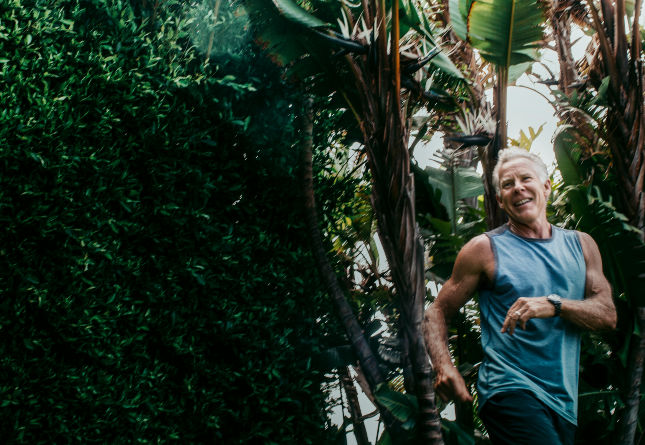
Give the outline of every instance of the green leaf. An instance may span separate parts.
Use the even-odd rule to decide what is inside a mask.
[[[452,61],[444,52],[441,52],[435,56],[430,63],[430,64],[434,66],[440,70],[444,73],[450,76],[461,80],[465,80],[463,73],[456,67]]]
[[[450,444],[467,445],[475,445],[475,440],[474,436],[470,434],[459,426],[456,421],[448,421],[442,419],[441,426],[443,431],[446,438],[446,443]]]
[[[465,41],[468,39],[467,19],[469,7],[473,0],[468,1],[458,0],[449,0],[449,6],[450,22],[455,33],[459,38]]]
[[[508,74],[508,80],[509,84],[513,84],[526,72],[531,68],[534,62],[530,61],[510,66]],[[539,55],[535,54],[535,59],[537,59]]]
[[[481,195],[484,191],[483,185],[481,177],[474,168],[455,167],[452,170],[432,167],[427,167],[425,171],[427,175],[427,181],[432,187],[441,191],[441,203],[447,209],[450,219],[454,222],[456,213],[458,200]]]
[[[392,445],[392,441],[390,436],[386,429],[379,439],[377,443],[377,445]]]
[[[599,86],[597,95],[591,102],[592,105],[607,105],[607,93],[609,86],[610,80],[610,76],[606,76],[601,82],[601,85]]]
[[[421,18],[419,13],[416,8],[416,5],[412,1],[408,0],[399,0],[400,33],[401,36],[405,35],[410,28],[418,29],[422,24]]]
[[[543,37],[543,31],[544,13],[536,0],[474,0],[470,8],[467,18],[468,41],[478,50],[484,59],[500,67],[506,68],[520,63],[529,62],[536,59],[536,49]],[[466,7],[472,0],[460,0],[460,7]]]
[[[374,393],[375,398],[384,406],[389,410],[396,419],[406,424],[411,430],[414,426],[414,422],[418,411],[418,406],[416,398],[411,395],[392,390],[385,384],[381,384]]]
[[[328,27],[329,24],[319,19],[298,5],[298,4],[291,0],[272,0],[276,7],[284,17],[307,28],[315,28]]]
[[[572,132],[572,127],[568,126],[561,126],[558,130],[554,138],[554,151],[558,166],[566,185],[576,185],[582,182],[581,173],[579,169],[579,161],[581,155],[576,143],[574,134]]]

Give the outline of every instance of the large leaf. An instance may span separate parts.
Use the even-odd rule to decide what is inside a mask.
[[[474,436],[459,426],[459,424],[455,421],[450,421],[443,419],[441,425],[444,432],[444,436],[446,445],[475,445],[475,440]]]
[[[455,220],[457,205],[457,201],[467,198],[479,196],[484,193],[483,183],[480,175],[472,168],[456,167],[452,169],[447,169],[428,167],[425,170],[427,177],[427,181],[433,188],[441,190],[441,203],[447,210],[451,221]]]
[[[544,13],[536,0],[451,0],[451,13],[460,11],[451,18],[455,32],[462,38],[466,34],[467,40],[478,50],[484,59],[498,66],[506,68],[520,63],[529,62],[536,59],[536,52],[543,35],[543,29]]]
[[[383,406],[388,409],[395,418],[403,423],[404,428],[412,430],[414,428],[415,420],[418,410],[418,404],[416,398],[411,395],[392,390],[385,384],[381,384],[374,393],[375,398]]]
[[[453,30],[458,37],[463,40],[467,40],[468,36],[467,21],[468,11],[473,0],[468,1],[458,0],[449,0],[449,8],[450,20]]]
[[[263,43],[268,51],[274,58],[278,62],[283,65],[287,65],[295,60],[301,59],[303,55],[308,53],[308,48],[304,45],[313,39],[303,39],[303,32],[306,30],[301,26],[286,18],[272,3],[265,0],[244,0],[245,9],[255,26],[256,34],[257,39]]]
[[[565,184],[570,185],[576,185],[582,182],[581,174],[579,168],[580,152],[570,126],[561,126],[558,130],[554,140],[554,150],[556,159]]]
[[[284,16],[288,19],[305,27],[310,28],[315,28],[328,27],[329,25],[302,8],[295,2],[292,0],[271,0],[281,13]]]

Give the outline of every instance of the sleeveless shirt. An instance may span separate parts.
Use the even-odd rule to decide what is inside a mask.
[[[520,297],[533,297],[557,294],[566,299],[580,300],[585,297],[586,265],[577,232],[552,226],[552,234],[550,239],[529,239],[516,235],[505,225],[486,233],[490,240],[495,259],[495,279],[489,288],[480,290],[481,330],[484,358],[480,367],[478,381],[479,407],[483,407],[487,400],[497,393],[513,390],[529,390],[540,400],[569,422],[577,425],[577,403],[580,343],[580,334],[575,325],[559,317],[529,319],[525,330],[517,328],[513,335],[500,332],[508,309]]]

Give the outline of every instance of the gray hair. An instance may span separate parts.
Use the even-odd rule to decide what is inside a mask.
[[[492,179],[493,181],[493,185],[498,196],[500,195],[500,191],[499,170],[503,164],[518,158],[523,158],[528,160],[532,163],[541,182],[544,183],[549,179],[547,168],[542,159],[538,156],[523,149],[516,147],[512,147],[501,150],[499,153],[498,161],[493,171]]]

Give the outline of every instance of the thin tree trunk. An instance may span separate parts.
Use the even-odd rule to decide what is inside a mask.
[[[496,120],[496,132],[492,141],[483,149],[479,150],[484,176],[484,200],[486,215],[486,222],[489,230],[496,228],[506,221],[506,216],[497,203],[496,196],[496,192],[493,185],[493,171],[498,159],[500,150],[506,148],[507,138],[507,124],[506,120],[507,102],[508,70],[500,67],[497,71],[498,78],[494,90],[494,113]]]
[[[370,445],[364,423],[362,419],[362,415],[357,391],[352,378],[348,367],[343,367],[339,371],[341,376],[342,384],[346,394],[349,411],[354,430],[354,435],[358,445]]]
[[[630,361],[630,384],[625,399],[625,412],[619,440],[617,445],[630,445],[634,444],[635,433],[638,422],[638,416],[641,397],[640,390],[643,372],[643,366],[645,359],[645,307],[639,307],[637,311],[640,334],[639,342],[634,342],[633,347],[632,357]]]
[[[393,2],[391,45],[387,41],[385,0],[374,0],[374,9],[377,13],[374,22],[379,24],[376,61],[377,70],[361,70],[361,64],[351,58],[347,59],[350,67],[355,76],[356,85],[362,101],[359,121],[368,155],[368,164],[372,178],[372,204],[377,218],[379,235],[389,264],[396,291],[396,301],[400,310],[400,325],[408,340],[408,350],[413,372],[414,390],[419,406],[417,429],[419,443],[426,445],[443,444],[440,420],[436,407],[431,368],[422,334],[423,308],[426,293],[423,254],[423,247],[416,221],[414,202],[414,186],[407,143],[409,134],[400,97],[400,74],[398,42],[398,1]]]
[[[315,202],[313,183],[313,99],[309,96],[304,102],[303,128],[304,132],[302,155],[306,221],[310,236],[313,254],[323,280],[334,303],[339,317],[357,357],[366,380],[373,392],[378,385],[386,382],[380,369],[377,360],[348,302],[335,273],[331,266],[322,243],[322,234],[319,226]],[[380,409],[382,419],[394,443],[399,443],[401,424],[385,409]]]
[[[571,20],[570,15],[566,9],[566,4],[571,0],[555,0],[552,5],[551,13],[550,17],[553,30],[553,36],[558,57],[560,70],[559,85],[560,90],[568,97],[573,90],[573,85],[579,80],[576,68],[576,63],[572,53],[571,44]]]

